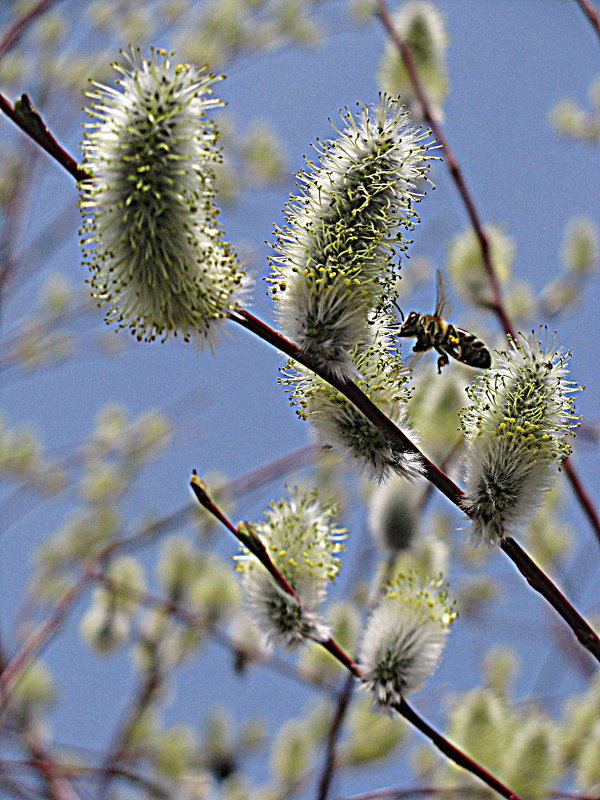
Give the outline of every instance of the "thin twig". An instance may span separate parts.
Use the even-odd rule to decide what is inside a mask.
[[[23,670],[43,649],[54,635],[77,600],[89,583],[95,576],[102,563],[109,557],[119,544],[118,540],[106,546],[100,554],[88,560],[87,564],[78,579],[63,595],[47,618],[37,627],[32,631],[15,655],[5,664],[0,675],[0,718],[5,712],[9,704],[10,692]]]
[[[514,332],[503,306],[500,286],[492,263],[488,238],[484,230],[474,202],[463,176],[462,171],[448,142],[436,116],[433,112],[414,63],[409,47],[398,34],[388,11],[384,0],[377,0],[378,14],[386,31],[402,57],[414,91],[422,110],[423,117],[431,129],[444,154],[444,159],[460,194],[480,245],[484,267],[493,295],[492,308],[500,319],[504,330],[514,338]]]
[[[335,769],[336,753],[336,748],[337,742],[345,716],[349,707],[354,685],[354,677],[352,673],[349,673],[340,693],[333,717],[330,724],[326,743],[324,764],[319,783],[317,795],[317,800],[326,800],[330,789]]]
[[[357,385],[349,380],[337,380],[329,370],[318,365],[298,347],[281,334],[245,309],[241,308],[230,314],[230,319],[253,333],[261,339],[312,371],[335,388],[363,413],[366,418],[392,442],[398,447],[399,452],[413,453],[419,456],[423,464],[425,478],[432,483],[452,502],[458,505],[463,491],[415,446],[402,430],[383,413]]]
[[[309,677],[297,666],[281,660],[263,651],[252,650],[216,628],[213,623],[204,616],[189,610],[179,603],[154,595],[142,590],[116,583],[103,572],[97,571],[94,577],[110,590],[125,594],[141,604],[156,608],[192,629],[208,633],[221,645],[226,647],[236,656],[242,655],[266,666],[289,678],[298,680],[304,685],[311,683],[319,688],[330,692],[334,691],[333,687],[317,678]],[[138,721],[159,688],[159,670],[147,670],[132,703],[116,733],[100,768],[101,773],[98,791],[98,799],[106,796],[111,780],[118,775],[118,769],[129,755],[129,741],[131,729]]]
[[[591,23],[599,39],[600,39],[600,16],[597,10],[589,0],[575,0]]]
[[[518,795],[514,793],[494,776],[473,760],[420,717],[421,716],[402,699],[399,703],[391,704],[394,709],[422,733],[445,755],[453,761],[479,778],[485,783],[508,800],[523,800]],[[347,668],[352,676],[362,680],[362,673],[360,668],[344,650],[330,637],[325,641],[315,641],[332,655],[343,665]],[[231,530],[231,525],[221,510],[209,498],[205,497],[205,491],[202,487],[202,494],[198,499],[224,526]],[[301,600],[291,586],[287,593],[297,600]],[[193,475],[191,485],[198,482],[197,476]]]
[[[17,781],[6,775],[5,765],[5,761],[0,761],[0,787],[4,789],[8,794],[7,796],[12,796],[21,800],[39,800],[39,796],[36,797],[30,790],[25,787],[20,785]]]
[[[95,576],[96,580],[102,583],[110,589],[117,590],[143,605],[159,609],[190,628],[211,635],[220,646],[229,650],[237,659],[240,655],[245,659],[260,664],[281,675],[304,685],[310,684],[332,696],[337,696],[336,687],[319,676],[295,664],[280,658],[268,651],[251,647],[218,628],[204,616],[188,609],[180,603],[136,589],[130,586],[117,585],[104,572],[98,572]]]
[[[226,527],[242,545],[246,548],[260,561],[283,591],[299,601],[297,594],[272,561],[263,543],[255,533],[247,528],[243,530],[235,526],[212,500],[208,494],[205,485],[194,472],[190,481],[190,485],[199,503]]]
[[[496,315],[505,334],[514,339],[515,333],[503,301],[500,287],[490,253],[489,241],[481,223],[475,204],[455,155],[450,147],[441,125],[433,112],[408,46],[399,35],[395,28],[384,0],[376,0],[380,19],[386,31],[402,58],[414,91],[422,110],[423,117],[431,129],[436,139],[443,149],[445,161],[467,212],[480,246],[484,268],[492,293],[493,300],[489,307]],[[600,543],[600,519],[583,487],[569,459],[564,462],[566,474],[592,526],[596,536]],[[600,34],[600,30],[597,12],[588,0],[577,0],[596,28]]]
[[[478,777],[485,783],[508,800],[518,800],[518,795],[515,794],[479,764],[457,748],[422,719],[403,698],[398,704],[392,706],[409,722],[428,738],[429,738],[436,747],[449,758],[462,767]]]
[[[530,585],[548,601],[552,607],[557,610],[570,627],[581,644],[600,661],[600,640],[594,631],[569,602],[555,585],[535,564],[530,557],[518,543],[510,537],[504,536],[500,541],[500,546],[513,562]]]
[[[6,30],[0,40],[0,58],[13,46],[29,24],[31,22],[42,13],[48,9],[56,0],[39,0],[31,9],[16,19]]]
[[[150,779],[124,767],[117,765],[112,770],[112,774],[129,782],[145,790],[149,797],[162,797],[165,791],[165,787]],[[102,767],[84,764],[62,763],[55,761],[53,765],[55,775],[67,778],[84,778],[98,780],[103,774]],[[4,772],[20,772],[27,768],[39,770],[41,763],[39,759],[33,757],[26,759],[12,759],[4,758],[0,759],[0,775]]]
[[[101,773],[97,793],[98,800],[108,796],[108,791],[113,778],[117,776],[116,769],[119,764],[123,764],[129,756],[131,751],[130,743],[132,731],[141,720],[161,687],[162,677],[158,669],[148,668],[143,675],[130,708],[126,713],[108,748],[100,768]]]
[[[63,167],[78,182],[89,178],[89,173],[78,164],[53,136],[43,119],[26,94],[22,95],[18,105],[13,106],[5,96],[0,93],[0,110],[16,125],[34,141],[49,155]]]
[[[468,796],[472,794],[478,797],[482,796],[479,787],[473,785],[457,786],[418,786],[401,789],[389,787],[345,796],[338,800],[407,800],[413,797],[419,797],[433,795],[445,795],[452,796],[456,794],[460,796]]]
[[[75,601],[83,591],[93,576],[87,568],[82,573],[78,580],[64,593],[52,612],[27,638],[19,650],[6,665],[0,675],[0,717],[6,709],[8,702],[8,695],[20,673],[36,656],[58,629]]]
[[[579,501],[581,506],[591,525],[599,541],[600,541],[600,517],[582,483],[573,465],[570,457],[563,461],[562,465],[565,473]]]
[[[189,518],[189,505],[167,517],[145,528],[140,532],[129,537],[111,542],[99,555],[90,559],[79,578],[63,595],[50,614],[28,637],[19,650],[6,664],[0,662],[0,718],[7,708],[10,692],[21,671],[36,657],[52,638],[77,599],[91,580],[97,577],[100,566],[115,552],[146,543],[153,538],[177,527]],[[262,477],[269,479],[281,471],[302,463],[305,456],[313,452],[308,447],[291,453],[292,458],[281,457],[267,464]],[[261,481],[259,472],[256,468],[236,479],[231,484],[236,491],[245,490],[247,485],[256,486]],[[241,484],[237,488],[236,481]]]
[[[36,762],[36,769],[43,780],[47,795],[52,800],[82,800],[68,778],[60,769],[53,758],[42,743],[39,736],[31,733],[25,736],[27,748]]]
[[[480,797],[481,793],[479,788],[473,785],[457,786],[444,786],[427,785],[423,786],[416,786],[403,789],[389,787],[345,796],[338,800],[407,800],[412,797],[419,797],[432,795],[451,796],[455,795],[466,796],[474,795]],[[593,796],[567,791],[548,792],[548,797],[559,798],[566,800],[599,800],[597,795]]]
[[[241,310],[230,318],[262,339],[313,371],[346,396],[364,415],[371,422],[402,450],[419,454],[425,465],[425,476],[452,502],[464,512],[462,505],[463,491],[444,473],[424,456],[397,426],[351,381],[339,381],[326,370],[315,365],[309,357],[283,336],[245,310]],[[600,661],[600,639],[591,627],[543,571],[512,538],[505,536],[500,540],[502,549],[526,578],[529,584],[545,598],[572,629],[579,641]]]

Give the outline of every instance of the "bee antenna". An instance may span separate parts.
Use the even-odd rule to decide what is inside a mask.
[[[404,314],[396,301],[393,301],[393,304],[396,309],[399,313],[401,317],[402,322],[406,321],[405,320]]]

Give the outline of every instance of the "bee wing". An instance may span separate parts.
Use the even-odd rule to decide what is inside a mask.
[[[436,274],[436,297],[435,316],[443,318],[452,311],[446,294],[445,287],[441,270],[437,269]]]

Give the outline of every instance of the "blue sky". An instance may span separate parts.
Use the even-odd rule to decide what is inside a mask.
[[[444,129],[464,171],[483,221],[499,222],[516,241],[515,277],[528,280],[537,294],[557,270],[565,223],[575,215],[597,215],[599,149],[557,138],[546,121],[552,104],[567,95],[583,103],[597,63],[598,42],[575,1],[445,0],[440,4],[449,30],[448,62],[451,90],[445,106]],[[168,511],[189,501],[187,479],[191,469],[221,471],[231,477],[307,441],[307,427],[297,420],[276,380],[280,356],[232,325],[211,356],[179,341],[149,345],[130,344],[112,361],[87,356],[3,386],[2,414],[14,426],[32,421],[43,426],[44,445],[58,451],[88,435],[95,412],[109,400],[124,404],[133,413],[169,407],[188,396],[172,447],[139,480],[125,510],[134,518],[143,510]],[[315,12],[326,32],[315,49],[286,48],[241,59],[230,68],[222,92],[240,128],[255,117],[269,119],[284,142],[291,172],[301,167],[309,142],[331,134],[327,119],[345,105],[376,100],[375,75],[384,39],[376,22],[357,30],[348,19],[346,5],[335,2]],[[89,655],[78,637],[75,613],[60,640],[46,654],[63,689],[63,704],[54,721],[62,742],[100,745],[108,717],[116,719],[125,686],[130,680],[127,654],[103,661]],[[193,724],[219,696],[235,708],[241,695],[249,711],[262,712],[267,695],[274,708],[289,706],[291,715],[301,711],[305,693],[290,696],[290,684],[254,670],[244,684],[227,674],[227,658],[215,648],[185,667],[167,716]],[[266,273],[267,245],[293,183],[291,174],[288,184],[255,191],[236,206],[223,208],[222,219],[230,241],[251,246],[254,257],[250,268],[257,278],[251,306],[256,314],[272,320],[271,307],[259,278]],[[65,506],[52,502],[32,507],[0,539],[0,582],[3,598],[2,617],[5,634],[30,568],[33,549],[60,523]],[[588,388],[578,399],[578,408],[587,420],[598,423],[600,380],[597,369],[599,280],[595,275],[577,309],[559,320],[559,343],[573,350],[572,375]],[[436,185],[420,208],[423,222],[415,234],[411,255],[426,255],[442,267],[448,240],[466,226],[466,215],[443,163],[431,174]],[[478,680],[478,632],[466,631],[451,643],[438,683],[416,703],[439,724],[444,717],[439,702],[446,689],[472,685]],[[27,314],[39,276],[54,269],[77,285],[84,280],[77,243],[77,216],[67,219],[68,237],[50,264],[45,262],[5,305],[0,333],[4,338]],[[53,215],[57,198],[76,201],[71,179],[53,165],[44,163],[45,177],[37,184],[31,224],[34,228]],[[495,564],[514,599],[508,610],[518,618],[539,614],[539,604],[505,562]],[[498,631],[499,641],[516,641],[523,661],[531,665],[549,650],[542,636],[527,641],[510,624],[510,615]],[[574,461],[593,495],[600,483],[596,447],[577,441]],[[594,552],[591,531],[567,489],[565,515],[576,530],[576,552]],[[72,152],[76,152],[81,115],[76,107],[62,119],[57,101],[50,112]],[[242,501],[237,515],[252,517],[266,502],[257,492]],[[596,595],[592,581],[580,581],[578,601],[586,611]],[[84,352],[102,327],[100,311],[82,337]],[[356,774],[343,788],[348,791],[379,785]],[[519,690],[525,696],[535,684],[536,673],[520,679]],[[414,302],[428,305],[432,292],[423,290]],[[224,539],[219,551],[234,552],[233,544]],[[76,19],[82,4],[70,4]],[[465,648],[476,656],[464,662]],[[567,689],[556,677],[557,692]],[[153,44],[169,47],[169,40]],[[279,494],[283,481],[272,490]]]

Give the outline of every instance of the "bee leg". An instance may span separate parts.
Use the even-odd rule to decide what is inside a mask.
[[[424,352],[432,346],[426,341],[419,337],[416,342],[412,348],[413,352]]]
[[[449,322],[446,332],[446,337],[447,341],[453,344],[457,344],[459,340],[455,326]]]
[[[437,362],[438,374],[441,374],[441,371],[444,366],[448,365],[449,361],[448,356],[440,350],[436,350],[439,354]]]

